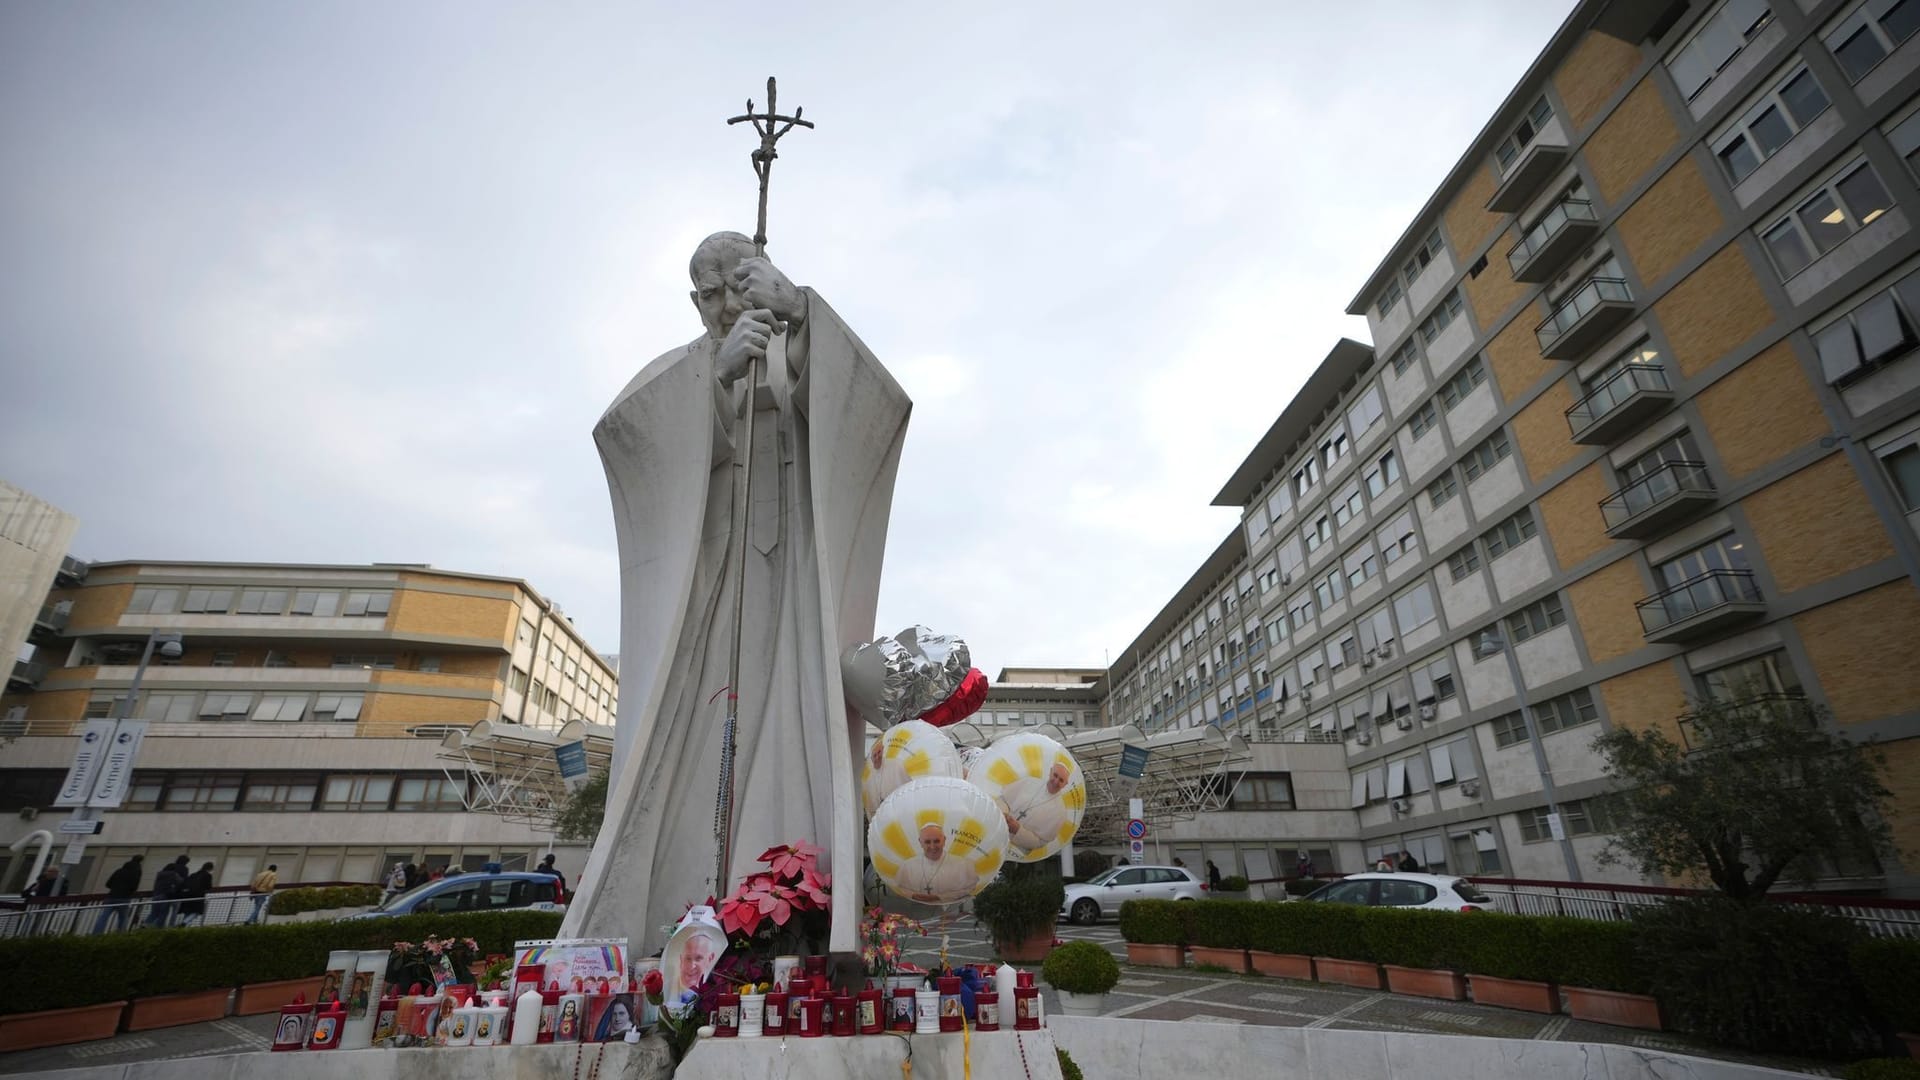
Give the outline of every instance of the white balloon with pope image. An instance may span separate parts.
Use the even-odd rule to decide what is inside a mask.
[[[994,880],[1006,856],[1008,837],[1005,819],[992,799],[968,781],[955,777],[938,776],[909,781],[887,796],[873,816],[868,828],[867,846],[876,874],[899,896],[929,905],[948,905],[968,899]]]
[[[1008,861],[1034,863],[1058,853],[1077,832],[1085,812],[1087,797],[1084,777],[1076,760],[1058,741],[1036,732],[1024,732],[1005,736],[991,744],[968,768],[968,780],[995,800],[1009,833]]]
[[[929,777],[964,778],[964,771],[959,750],[948,736],[931,724],[921,720],[910,720],[890,728],[877,738],[862,764],[861,781],[864,810],[870,818],[890,794],[909,781]]]

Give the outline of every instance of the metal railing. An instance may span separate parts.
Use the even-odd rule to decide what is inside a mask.
[[[1541,348],[1545,350],[1587,315],[1607,302],[1631,302],[1632,298],[1627,282],[1617,278],[1593,277],[1565,297],[1551,315],[1536,327],[1536,337]]]
[[[1669,392],[1671,388],[1663,366],[1655,364],[1636,364],[1624,365],[1566,411],[1571,430],[1577,434],[1606,416],[1635,394],[1642,392]]]
[[[76,895],[45,900],[16,898],[0,901],[0,938],[43,936],[81,936],[147,927],[173,927],[188,925],[180,907],[189,901],[178,899],[155,901],[150,893],[141,893],[127,899],[115,899],[103,894]],[[218,886],[201,899],[205,913],[193,917],[192,925],[231,925],[249,923],[256,909],[255,898],[248,885]],[[369,883],[341,882],[279,884],[275,892],[289,889],[364,885]],[[259,921],[265,922],[268,916],[262,903]]]
[[[1470,877],[1498,910],[1512,914],[1566,916],[1608,921],[1624,920],[1636,909],[1664,903],[1671,899],[1707,895],[1704,891],[1654,886],[1616,885],[1491,877]],[[1813,892],[1770,894],[1767,901],[1807,909],[1820,910],[1858,922],[1873,936],[1920,938],[1920,901]]]
[[[1642,477],[1607,496],[1599,505],[1608,529],[1617,528],[1644,512],[1678,495],[1689,492],[1713,494],[1715,488],[1703,462],[1681,460],[1664,462]]]
[[[1510,248],[1507,256],[1511,270],[1518,272],[1556,235],[1573,222],[1598,223],[1590,201],[1570,198],[1561,201],[1552,208]]]
[[[1751,570],[1715,569],[1635,603],[1645,632],[1651,634],[1704,613],[1735,603],[1764,603]]]

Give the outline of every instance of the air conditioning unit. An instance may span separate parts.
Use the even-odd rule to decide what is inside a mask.
[[[1411,730],[1413,726],[1413,722],[1411,716],[1404,715],[1396,717],[1396,725],[1400,730],[1405,731]]]
[[[1303,687],[1300,691],[1299,698],[1303,707],[1310,705],[1312,700],[1312,691],[1310,687]]]
[[[1391,805],[1393,810],[1399,814],[1409,814],[1412,809],[1411,800],[1404,798],[1393,799]]]
[[[1370,657],[1362,659],[1361,666],[1364,669],[1371,669],[1374,665],[1375,661]]]
[[[1476,779],[1468,779],[1460,782],[1459,787],[1462,794],[1469,798],[1474,798],[1478,796],[1480,792],[1480,782]]]
[[[1373,740],[1373,736],[1370,730],[1362,729],[1355,734],[1356,742],[1361,745],[1369,745]]]
[[[1378,655],[1380,659],[1386,659],[1391,657],[1392,653],[1392,647],[1390,642],[1384,642],[1378,646]]]
[[[1281,584],[1283,587],[1291,584],[1292,580],[1293,580],[1290,574],[1283,573],[1281,576]]]
[[[1436,718],[1437,713],[1436,706],[1432,704],[1421,704],[1419,707],[1419,718],[1423,721],[1431,721]]]
[[[21,820],[30,821],[35,820],[39,813],[38,808],[29,806],[23,807],[18,811],[18,815]]]

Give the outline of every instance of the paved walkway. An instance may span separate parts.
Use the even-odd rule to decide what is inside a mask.
[[[1061,937],[1099,942],[1123,961],[1121,982],[1108,999],[1107,1016],[1169,1021],[1401,1031],[1507,1038],[1612,1043],[1808,1072],[1820,1076],[1837,1075],[1838,1070],[1797,1060],[1761,1057],[1703,1045],[1670,1033],[1650,1033],[1463,1002],[1445,1002],[1283,979],[1125,966],[1125,946],[1116,927],[1109,924],[1093,927],[1059,927]],[[267,1051],[277,1016],[269,1015],[125,1034],[98,1042],[0,1055],[0,1074],[21,1074],[75,1067]],[[991,961],[993,952],[984,932],[967,919],[957,920],[944,931],[950,960],[957,963]],[[937,955],[941,945],[939,930],[909,944],[909,955],[923,962]],[[1057,997],[1042,985],[1048,1011],[1058,1008]]]

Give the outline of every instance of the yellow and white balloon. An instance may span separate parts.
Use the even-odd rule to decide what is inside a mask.
[[[871,818],[867,836],[868,851],[877,875],[899,896],[932,905],[948,905],[968,899],[994,880],[1009,850],[1007,823],[995,801],[968,781],[954,776],[932,776],[907,782],[888,794]]]
[[[1007,859],[1021,863],[1033,863],[1054,855],[1074,837],[1084,817],[1087,798],[1085,779],[1075,758],[1057,741],[1034,731],[1007,735],[991,744],[979,757],[968,763],[967,780],[992,798],[1002,814],[1010,837]]]
[[[863,804],[866,815],[872,817],[887,797],[898,788],[912,780],[929,777],[964,778],[964,770],[959,752],[952,740],[933,725],[921,720],[910,720],[890,728],[875,741],[863,764],[861,778]]]

